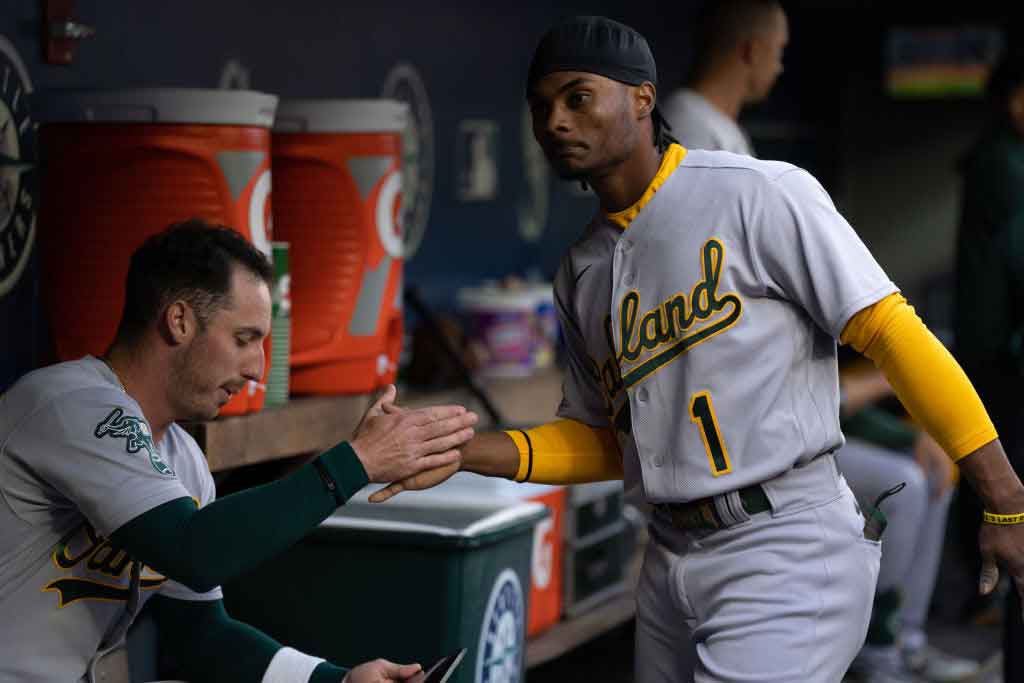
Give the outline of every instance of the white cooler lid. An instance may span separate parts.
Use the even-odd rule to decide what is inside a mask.
[[[102,123],[173,123],[254,126],[270,128],[273,123],[278,100],[277,96],[255,91],[185,88],[140,88],[119,90],[95,90],[75,89],[39,91],[33,95],[33,114],[43,123],[97,122]]]
[[[564,486],[512,481],[501,477],[489,477],[461,470],[442,483],[429,489],[404,492],[387,501],[388,505],[399,507],[416,507],[478,505],[482,502],[494,504],[504,501],[523,501],[564,488]],[[369,504],[369,496],[384,486],[368,485],[351,497],[350,502]]]
[[[320,528],[337,529],[365,529],[390,532],[423,533],[444,537],[470,538],[501,529],[537,515],[546,508],[542,504],[534,502],[523,502],[491,501],[485,504],[480,501],[454,501],[446,505],[432,504],[419,510],[412,506],[401,508],[393,505],[387,508],[377,506],[386,506],[390,503],[376,504],[350,499],[345,505],[321,523]],[[445,509],[462,509],[470,514],[461,515],[463,524],[455,526],[450,523],[431,522],[430,510],[441,511]],[[390,518],[379,518],[372,515],[376,512],[386,511]]]
[[[274,131],[280,133],[352,133],[401,132],[406,129],[409,118],[409,108],[406,103],[387,99],[287,99],[280,103],[274,125]]]

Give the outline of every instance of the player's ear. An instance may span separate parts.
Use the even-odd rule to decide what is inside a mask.
[[[197,325],[193,309],[184,300],[176,300],[169,304],[164,310],[161,322],[161,331],[168,342],[174,345],[179,345],[188,341],[194,335]]]
[[[646,81],[637,86],[634,86],[632,90],[634,109],[637,120],[651,116],[656,100],[656,88],[650,81]]]

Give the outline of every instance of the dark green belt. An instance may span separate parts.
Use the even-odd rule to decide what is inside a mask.
[[[718,514],[713,497],[709,497],[686,503],[661,503],[654,506],[677,528],[683,530],[716,530],[726,528],[731,525],[724,522]],[[751,516],[772,509],[769,500],[762,486],[754,485],[740,490],[739,497],[744,510]]]

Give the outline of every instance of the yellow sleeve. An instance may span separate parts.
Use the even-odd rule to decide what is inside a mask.
[[[874,362],[885,375],[908,412],[943,448],[956,461],[998,437],[997,433],[978,395],[963,370],[941,342],[934,337],[901,294],[893,294],[857,313],[845,326],[839,341],[851,346]]]
[[[519,451],[520,463],[515,479],[521,482],[527,481],[549,484],[570,484],[623,478],[622,460],[615,437],[611,429],[594,428],[574,420],[560,420],[528,430],[509,430],[505,432],[514,440]]]

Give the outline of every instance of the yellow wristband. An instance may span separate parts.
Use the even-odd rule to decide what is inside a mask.
[[[992,513],[984,510],[983,515],[984,521],[992,524],[1003,525],[1012,525],[1024,523],[1024,513],[1010,514],[1009,515]]]

